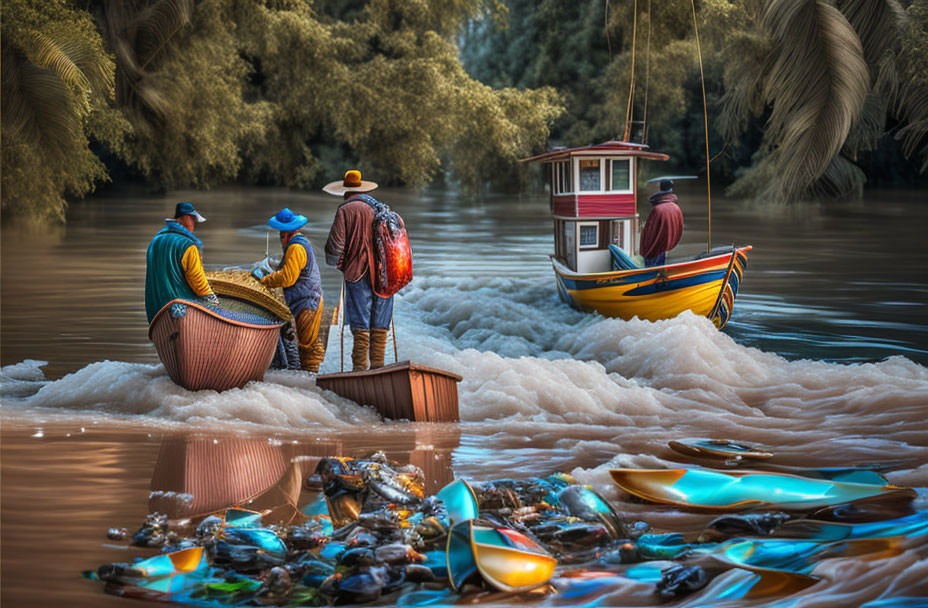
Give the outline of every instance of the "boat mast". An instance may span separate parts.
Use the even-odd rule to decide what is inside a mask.
[[[711,179],[709,169],[710,160],[709,153],[708,131],[707,108],[703,67],[696,15],[695,4],[695,0],[691,0],[694,27],[700,71],[704,117],[704,124],[707,182],[708,229],[707,242],[707,253],[711,251]]]

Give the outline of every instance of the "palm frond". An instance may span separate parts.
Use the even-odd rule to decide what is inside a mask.
[[[897,47],[901,28],[906,24],[905,11],[897,0],[839,0],[838,7],[859,36],[865,60],[870,66],[874,76],[884,55]]]
[[[801,194],[824,172],[843,145],[852,125],[862,110],[869,87],[869,74],[860,41],[847,19],[827,0],[771,0],[767,5],[764,16],[764,24],[774,42],[776,57],[766,78],[765,96],[772,109],[766,134],[767,142],[774,147],[779,176],[787,193]]]
[[[135,50],[142,69],[146,68],[185,26],[189,25],[191,21],[192,6],[190,0],[159,0],[140,12],[135,20],[136,32]]]
[[[903,32],[902,43],[895,66],[898,71],[898,88],[893,98],[893,111],[905,125],[896,133],[896,139],[901,141],[904,154],[908,157],[918,154],[923,155],[923,162],[920,168],[922,172],[928,171],[928,1],[918,0],[907,9],[909,19]]]
[[[768,40],[763,36],[756,34],[747,34],[738,36],[727,45],[725,51],[727,61],[724,75],[725,93],[721,99],[722,109],[718,122],[723,138],[729,142],[736,142],[747,127],[751,118],[760,115],[764,108],[764,79],[769,70],[772,57]]]
[[[27,57],[36,67],[52,70],[61,81],[66,85],[82,91],[88,91],[92,88],[89,79],[62,46],[55,40],[41,32],[33,31],[20,43]]]
[[[886,124],[887,101],[885,97],[871,90],[868,94],[858,119],[853,125],[845,141],[845,150],[856,158],[856,154],[861,151],[875,149],[879,140],[884,133]]]
[[[863,194],[863,187],[866,180],[863,170],[844,156],[840,154],[833,158],[820,177],[812,183],[805,193],[807,197],[815,199],[825,198],[836,199],[859,197]]]
[[[35,66],[11,47],[3,50],[2,69],[2,120],[5,138],[4,144],[20,141],[40,148],[52,155],[58,154],[68,147],[61,144],[83,138],[83,121],[75,106],[73,94],[68,84],[61,80],[57,71]]]

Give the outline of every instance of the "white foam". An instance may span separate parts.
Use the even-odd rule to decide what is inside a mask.
[[[838,454],[857,459],[915,458],[921,463],[928,461],[928,435],[924,415],[928,401],[928,369],[901,357],[865,364],[838,364],[807,360],[795,361],[739,344],[701,317],[688,313],[657,323],[611,319],[577,313],[557,301],[547,281],[532,279],[433,277],[418,279],[395,300],[400,357],[456,372],[465,378],[459,387],[462,419],[477,433],[503,432],[515,437],[547,438],[560,449],[605,455],[610,444],[618,458],[661,453],[670,439],[689,436],[729,437],[778,447],[787,460],[811,453],[831,462]],[[76,412],[90,410],[116,415],[199,424],[221,422],[258,424],[292,428],[380,424],[374,412],[317,388],[311,376],[301,372],[269,372],[264,381],[224,393],[187,391],[171,383],[161,366],[106,361],[95,363],[54,382],[43,383],[36,361],[3,368],[4,378],[29,377],[35,394],[15,400],[20,405]],[[339,370],[339,334],[333,330],[323,371]],[[907,466],[905,477],[928,485],[925,467]],[[21,384],[12,393],[0,384],[0,398],[22,397]],[[350,361],[351,337],[346,331],[345,358]]]

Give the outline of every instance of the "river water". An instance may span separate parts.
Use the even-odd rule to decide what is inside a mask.
[[[713,198],[712,244],[753,244],[733,319],[722,333],[691,313],[660,323],[613,320],[575,312],[558,301],[548,255],[554,244],[544,196],[502,197],[469,203],[448,192],[381,191],[380,196],[403,215],[411,236],[416,278],[396,299],[398,355],[460,374],[461,424],[421,425],[383,421],[371,410],[321,391],[307,373],[270,371],[264,381],[224,393],[189,393],[169,381],[148,338],[143,301],[145,252],[149,240],[178,200],[192,200],[209,221],[199,227],[208,269],[249,264],[265,256],[264,220],[284,205],[310,217],[308,237],[320,252],[338,200],[331,197],[273,189],[243,188],[153,196],[125,192],[94,197],[72,207],[66,226],[35,231],[9,221],[2,226],[0,420],[2,424],[2,601],[17,605],[122,603],[77,575],[108,561],[128,561],[127,548],[104,537],[110,526],[134,528],[148,511],[150,479],[164,441],[227,443],[245,438],[281,441],[297,454],[363,456],[383,447],[396,460],[422,462],[434,487],[456,477],[478,480],[568,472],[599,490],[630,517],[673,530],[699,530],[707,518],[629,500],[609,481],[608,468],[679,466],[666,442],[683,437],[723,437],[764,444],[786,465],[834,466],[864,462],[892,462],[890,482],[920,488],[916,508],[928,509],[928,250],[924,237],[928,214],[924,191],[870,191],[864,200],[838,206],[749,207]],[[876,565],[851,558],[821,568],[822,582],[802,593],[801,605],[860,605],[878,597],[928,595],[928,558],[924,544]],[[696,253],[706,246],[705,196],[684,190],[685,233],[676,255]],[[598,605],[646,605],[657,602],[650,590],[596,597]],[[330,305],[338,299],[339,273],[323,268],[324,297]],[[333,330],[323,372],[339,369],[339,336]]]

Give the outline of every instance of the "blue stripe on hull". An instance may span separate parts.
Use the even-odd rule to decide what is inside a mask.
[[[713,271],[697,275],[683,278],[657,282],[649,285],[644,285],[622,293],[626,296],[635,296],[652,295],[659,293],[681,289],[723,279],[726,271]]]

